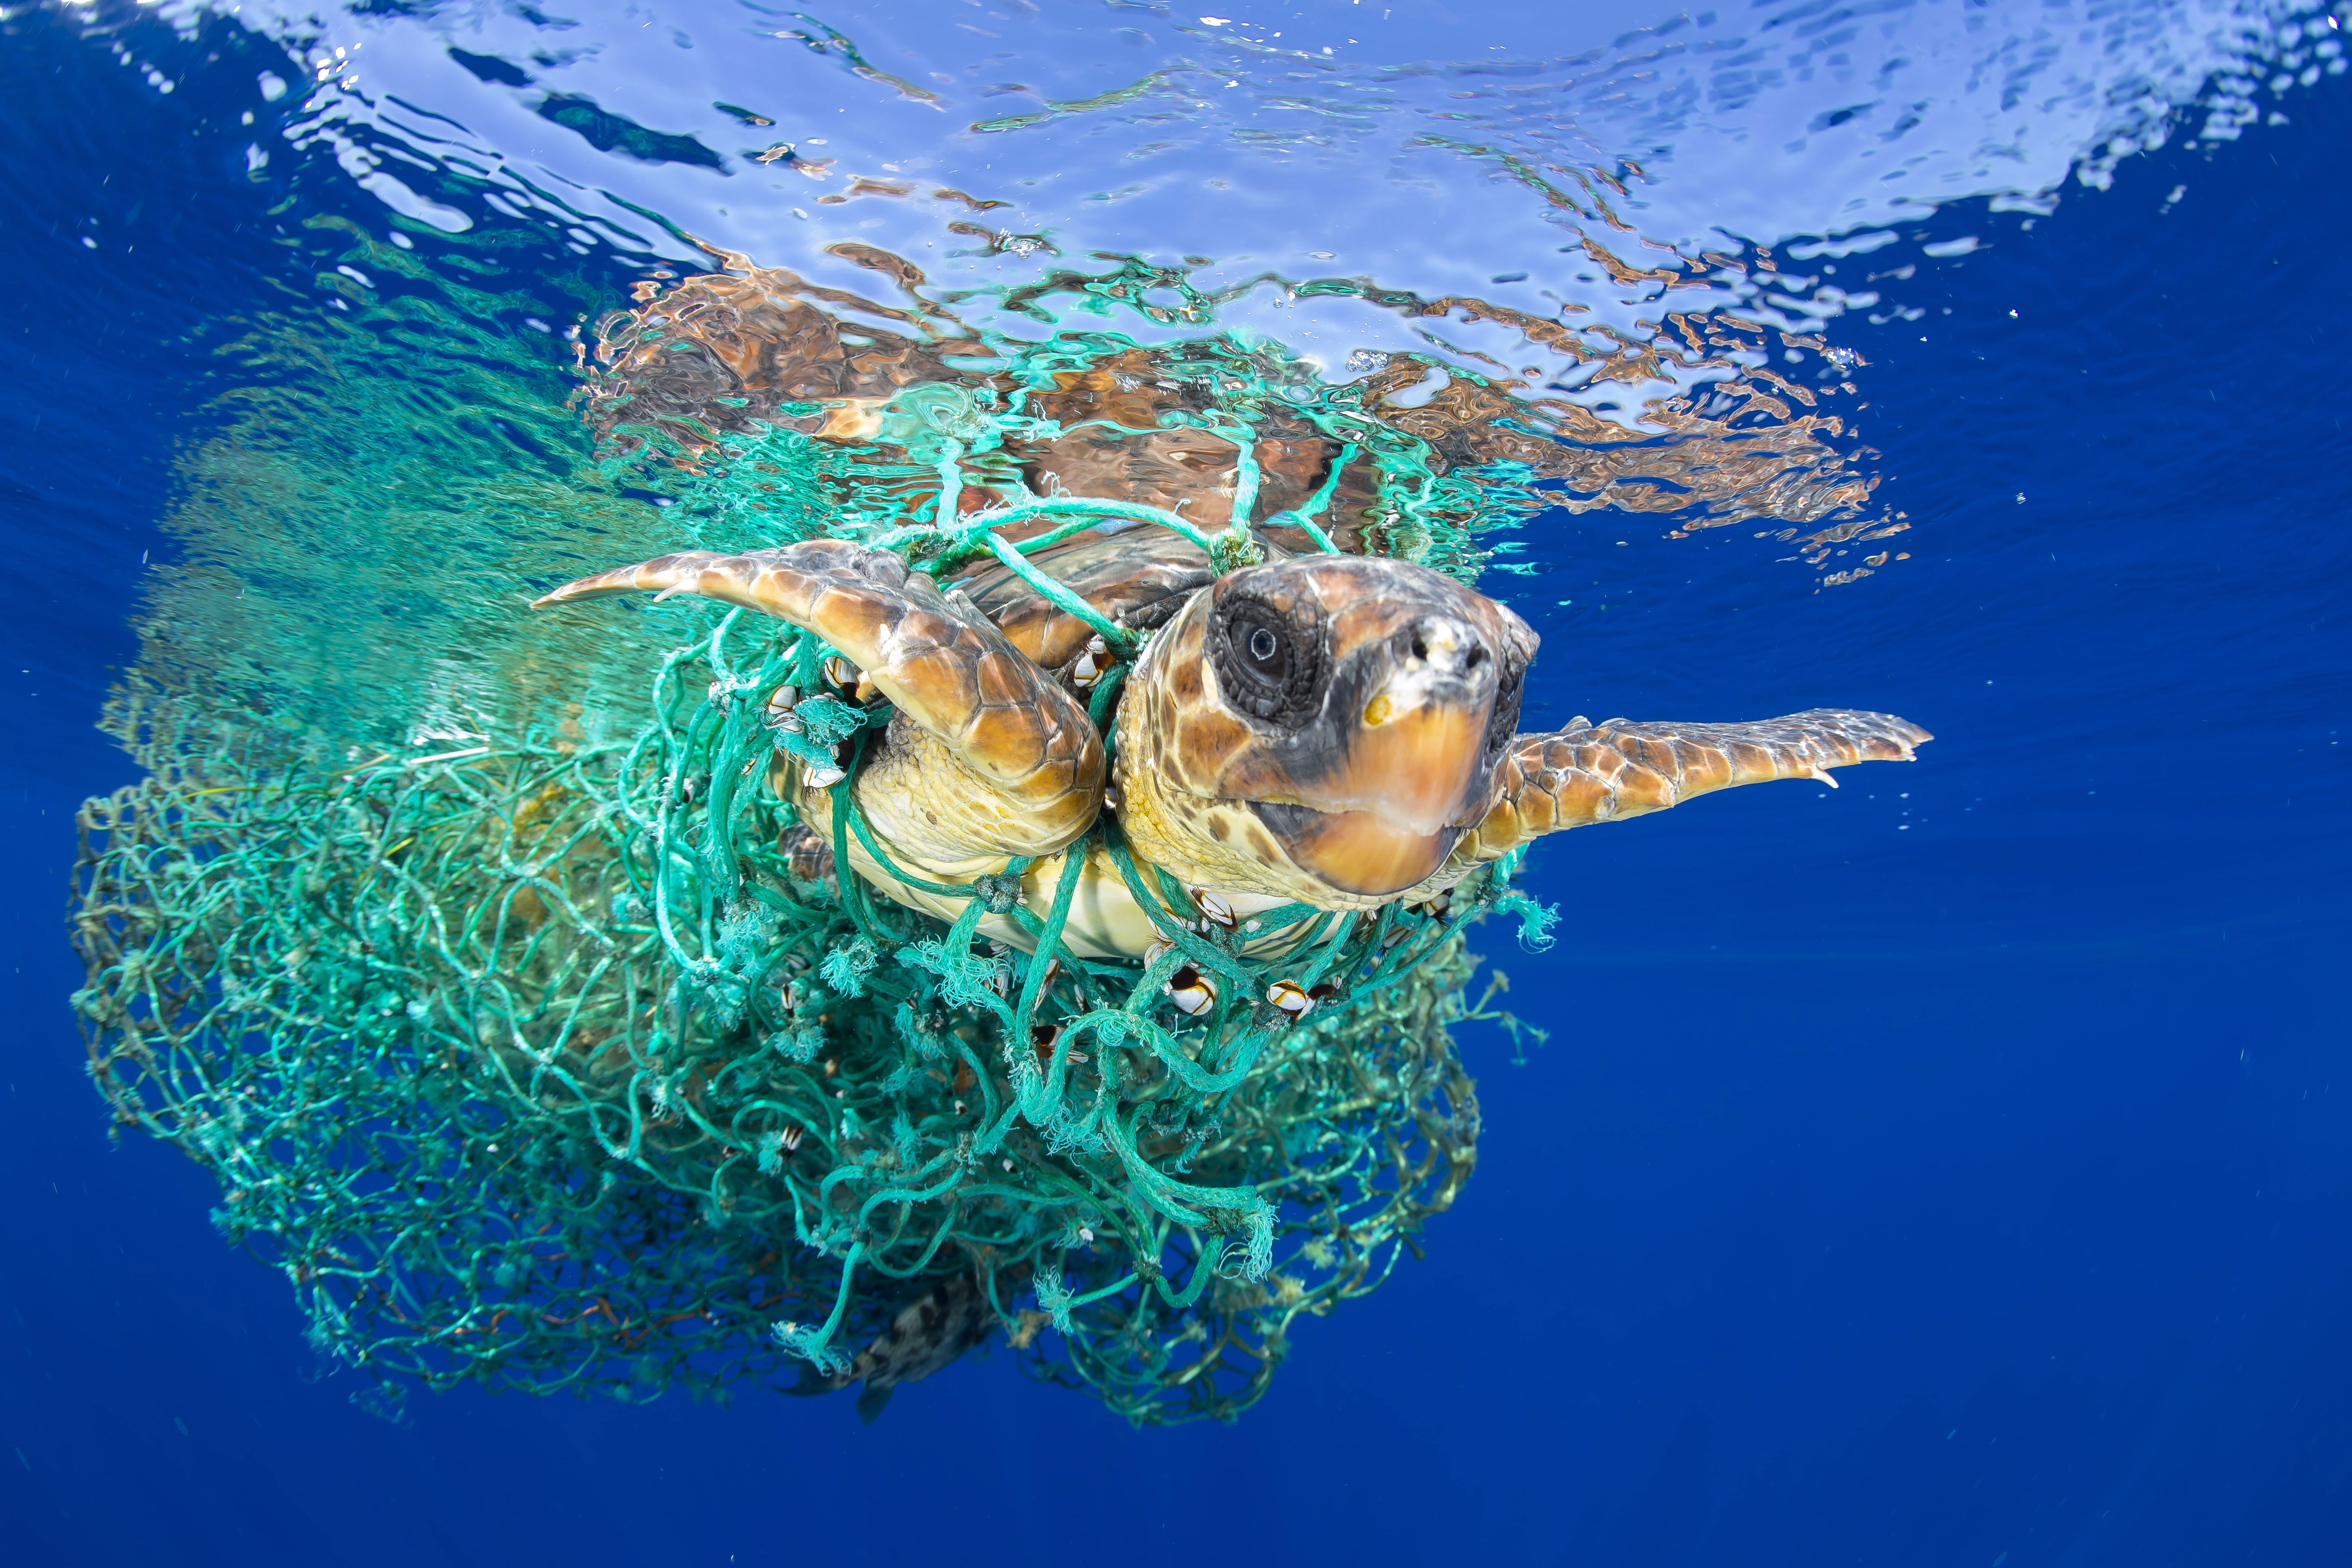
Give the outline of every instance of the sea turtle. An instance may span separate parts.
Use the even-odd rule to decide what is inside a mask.
[[[840,254],[896,277],[917,304],[906,310],[819,288],[738,255],[602,325],[590,418],[624,447],[652,427],[689,455],[776,423],[865,457],[877,488],[953,470],[959,488],[933,510],[963,516],[1021,494],[1087,496],[1207,518],[1242,510],[1245,566],[1220,574],[1200,545],[1161,526],[1112,516],[1027,558],[1118,627],[1150,638],[1118,694],[1112,761],[1085,707],[1112,653],[1091,626],[994,561],[943,584],[893,553],[828,539],[736,554],[682,552],[583,578],[550,592],[541,605],[640,590],[687,592],[760,610],[813,632],[845,657],[844,689],[893,703],[897,715],[848,787],[893,863],[935,883],[964,884],[1031,857],[1024,890],[1042,909],[1070,850],[1108,809],[1133,851],[1192,891],[1200,916],[1237,923],[1294,900],[1335,911],[1436,899],[1474,870],[1539,834],[1655,811],[1708,791],[1873,760],[1908,760],[1927,732],[1890,715],[1828,710],[1729,725],[1573,721],[1553,734],[1515,733],[1536,634],[1511,610],[1443,574],[1390,555],[1374,463],[1272,395],[1253,414],[1254,500],[1240,499],[1235,428],[1211,398],[1242,367],[1277,377],[1296,368],[1228,342],[1098,349],[1041,377],[958,371],[995,353],[915,291],[912,266],[858,246]],[[1097,839],[1087,853],[1064,940],[1084,956],[1142,955],[1159,933]],[[831,840],[833,769],[812,775],[780,754],[771,782],[821,839]],[[1423,443],[1433,469],[1496,458],[1471,437],[1514,423],[1462,409]],[[853,837],[847,846],[856,873],[898,902],[952,919],[962,905],[888,875]],[[1026,948],[1033,939],[1009,916],[990,915],[981,933]],[[1360,405],[1383,420],[1409,416],[1368,384]],[[1318,493],[1329,525],[1319,536],[1297,521]],[[1016,404],[1027,413],[1008,430],[978,411]]]
[[[541,605],[635,591],[687,592],[761,611],[814,633],[856,667],[835,671],[843,688],[887,700],[897,712],[848,788],[892,863],[926,879],[963,884],[1031,857],[1024,886],[1039,909],[1100,813],[1112,813],[1136,858],[1167,870],[1198,907],[1160,914],[1234,924],[1295,900],[1330,911],[1435,900],[1479,867],[1540,834],[1657,811],[1715,789],[1779,778],[1817,778],[1853,762],[1909,760],[1927,732],[1893,715],[1823,709],[1748,724],[1571,722],[1554,733],[1515,732],[1537,636],[1516,613],[1440,573],[1389,557],[1288,553],[1261,536],[1262,562],[1217,575],[1196,545],[1148,523],[1081,536],[1033,560],[1119,627],[1151,633],[1119,697],[1113,763],[1080,695],[1105,652],[1086,624],[1001,568],[945,587],[894,553],[827,539],[735,554],[678,553],[583,578],[548,593]],[[1091,844],[1063,940],[1083,956],[1143,955],[1160,933],[1097,838]],[[835,791],[780,753],[770,778],[804,821],[829,837]],[[962,905],[892,877],[852,837],[853,869],[890,900],[951,919]],[[1024,946],[1032,941],[1010,917],[990,916],[982,934]]]

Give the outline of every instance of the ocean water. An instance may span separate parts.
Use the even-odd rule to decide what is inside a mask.
[[[0,257],[16,304],[0,338],[0,490],[16,586],[6,630],[10,1037],[0,1167],[0,1558],[26,1563],[950,1561],[1687,1563],[2338,1563],[2352,1548],[2352,1150],[2345,1099],[2347,447],[2333,357],[2347,333],[2342,16],[2255,4],[1778,5],[1656,15],[1628,7],[1316,4],[1232,17],[1078,0],[841,6],[115,6],[104,2],[0,14]],[[714,260],[695,241],[880,300],[878,258],[904,257],[975,331],[1274,343],[1330,384],[1387,376],[1446,438],[1486,428],[1452,398],[1478,375],[1538,413],[1536,500],[1476,537],[1493,593],[1540,632],[1528,728],[1580,714],[1736,720],[1830,705],[1896,711],[1936,733],[1917,763],[1739,792],[1534,846],[1524,885],[1561,917],[1542,953],[1492,921],[1472,937],[1544,1043],[1457,1026],[1482,1112],[1476,1173],[1376,1292],[1296,1326],[1268,1394],[1234,1421],[1139,1429],[990,1351],[904,1390],[870,1426],[841,1398],[625,1403],[458,1389],[385,1403],[358,1369],[314,1347],[290,1283],[215,1228],[220,1185],[174,1148],[109,1128],[67,999],[86,982],[63,926],[79,802],[139,776],[100,717],[125,682],[335,743],[441,745],[581,693],[622,711],[650,654],[606,627],[522,626],[520,591],[673,546],[691,510],[657,470],[599,461],[570,333]],[[1083,282],[1129,278],[1142,310]]]

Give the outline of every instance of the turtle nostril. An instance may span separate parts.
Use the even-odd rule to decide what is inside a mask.
[[[1426,677],[1446,679],[1458,679],[1474,675],[1493,653],[1476,629],[1451,616],[1431,616],[1409,628],[1410,663],[1420,668]]]

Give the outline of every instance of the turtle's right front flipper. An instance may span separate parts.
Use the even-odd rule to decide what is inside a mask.
[[[891,817],[914,809],[934,831],[917,834],[972,855],[1035,856],[1055,852],[1084,834],[1099,809],[1105,770],[1102,739],[1075,699],[1018,651],[976,610],[948,599],[932,580],[894,555],[843,541],[819,540],[731,556],[698,552],[671,555],[578,580],[542,596],[540,606],[635,591],[685,592],[758,610],[810,631],[850,659],[941,754],[929,758],[954,776],[935,781],[969,799],[868,801],[861,787],[860,805]]]
[[[1498,798],[1465,847],[1472,858],[1485,861],[1539,835],[1659,811],[1714,790],[1780,779],[1810,778],[1835,785],[1827,770],[1864,761],[1913,761],[1914,748],[1933,736],[1894,715],[1851,710],[1817,710],[1768,721],[1727,724],[1633,723],[1614,719],[1596,726],[1580,720],[1559,733],[1518,735],[1498,765]]]

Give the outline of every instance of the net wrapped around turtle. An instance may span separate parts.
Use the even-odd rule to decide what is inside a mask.
[[[1084,959],[1056,945],[1071,883],[1024,901],[1019,871],[947,889],[966,912],[949,922],[877,899],[847,869],[849,834],[880,858],[847,790],[866,736],[887,713],[824,691],[825,647],[792,627],[736,611],[659,658],[635,733],[607,741],[572,722],[437,751],[323,755],[196,700],[132,683],[114,716],[149,776],[84,808],[73,932],[89,974],[77,999],[96,1082],[121,1122],[174,1143],[220,1180],[219,1227],[286,1271],[322,1352],[369,1374],[369,1399],[462,1382],[646,1400],[673,1387],[723,1398],[747,1378],[813,1392],[895,1375],[873,1350],[914,1301],[974,1297],[971,1341],[999,1331],[1032,1373],[1087,1389],[1138,1424],[1235,1415],[1265,1392],[1295,1321],[1374,1289],[1474,1168],[1477,1102],[1450,1030],[1468,1018],[1517,1022],[1467,994],[1466,925],[1507,906],[1540,932],[1546,915],[1511,889],[1512,856],[1433,904],[1351,917],[1291,905],[1232,931],[1128,856],[1108,816],[1090,834],[1150,909],[1175,910],[1150,963]],[[864,471],[824,526],[938,568],[987,552],[1050,595],[1024,550],[1108,516],[1190,531],[1221,562],[1251,549],[1255,401],[1205,396],[1191,426],[1233,444],[1241,470],[1232,527],[1209,533],[1160,508],[1054,493],[960,516],[952,504],[1006,431],[1041,428],[1018,397],[926,382],[894,396],[899,449],[940,476],[932,493]],[[1332,548],[1318,517],[1356,452],[1373,453],[1373,541],[1460,540],[1464,485],[1409,472],[1410,441],[1330,401],[1307,407],[1277,407],[1349,443],[1319,493],[1279,521]],[[704,495],[733,498],[827,460],[785,423],[717,438],[690,471]],[[830,844],[810,833],[767,781],[779,751],[840,763]],[[1223,981],[1205,1013],[1176,1006],[1167,982],[1184,965]],[[985,913],[1016,920],[1036,952],[973,940]],[[1280,961],[1244,957],[1242,946],[1291,925],[1305,935]],[[1107,731],[1124,662],[1094,686],[1091,718]]]

